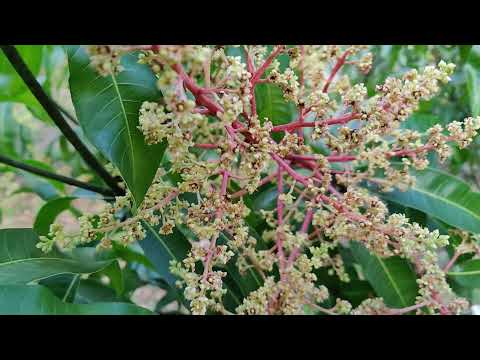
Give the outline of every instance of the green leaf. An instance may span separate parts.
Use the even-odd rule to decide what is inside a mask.
[[[33,228],[37,234],[43,236],[47,236],[49,231],[50,226],[55,220],[59,214],[66,210],[70,208],[70,203],[76,198],[72,197],[66,197],[62,198],[59,198],[49,201],[41,207],[37,214]]]
[[[0,54],[0,101],[12,101],[17,96],[22,95],[22,93],[30,91],[24,83],[2,51]],[[41,45],[20,45],[15,47],[32,73],[37,76],[40,70],[42,62],[43,46]]]
[[[474,69],[472,65],[466,64],[464,68],[465,69],[465,73],[467,85],[467,92],[469,100],[471,112],[471,116],[476,116],[480,115],[480,80],[478,76],[478,69]]]
[[[254,291],[263,285],[263,280],[258,272],[251,267],[246,270],[244,274],[241,274],[235,264],[238,257],[234,257],[226,264],[227,278],[231,279],[236,285],[240,291],[241,299],[247,297],[250,292]],[[219,239],[219,240],[224,245],[228,240],[225,234],[221,233]]]
[[[154,266],[159,275],[171,286],[175,286],[177,278],[171,274],[169,269],[171,260],[175,260],[181,262],[186,256],[190,248],[190,244],[185,236],[176,228],[173,229],[173,233],[168,235],[160,235],[158,232],[159,227],[153,227],[149,224],[145,222],[141,222],[146,232],[146,237],[138,243],[143,249],[145,255]]]
[[[278,193],[277,186],[270,186],[262,191],[258,191],[251,195],[253,199],[252,206],[252,210],[259,212],[260,210],[264,210],[268,211],[272,210],[276,207],[277,197]]]
[[[410,267],[407,261],[398,257],[382,258],[369,252],[361,243],[351,241],[351,249],[354,257],[361,266],[365,277],[374,289],[377,295],[383,298],[387,306],[397,308],[406,307],[414,304],[417,293],[416,275]]]
[[[98,75],[94,69],[89,64],[90,60],[85,50],[79,46],[67,46],[70,74],[69,83],[73,102],[78,120],[87,137],[119,170],[131,191],[138,206],[141,202],[154,177],[166,147],[166,142],[155,145],[147,145],[142,134],[138,128],[139,108],[144,101],[159,101],[161,94],[156,86],[156,79],[149,67],[137,63],[137,57],[133,54],[123,56],[121,62],[125,70],[117,75],[105,77]]]
[[[462,263],[456,264],[447,275],[451,279],[458,283],[460,285],[470,288],[480,288],[480,259],[474,259]]]
[[[54,275],[67,273],[74,274],[88,274],[96,272],[108,266],[112,261],[112,259],[103,259],[98,257],[94,248],[78,248],[63,254],[56,251],[46,254],[37,249],[38,237],[31,229],[4,229],[0,231],[0,284],[25,284],[47,278]]]
[[[429,113],[415,113],[403,122],[402,121],[401,128],[406,129],[415,130],[421,133],[423,133],[435,125],[441,123],[441,119],[437,116]]]
[[[103,284],[98,280],[89,278],[89,279],[81,279],[75,294],[74,302],[81,304],[88,304],[100,302],[115,302],[119,300],[119,299],[114,290],[110,287]]]
[[[340,298],[347,300],[351,303],[353,307],[360,306],[361,302],[368,298],[373,294],[373,290],[369,282],[355,279],[353,279],[347,283],[340,281],[339,284]]]
[[[10,101],[24,104],[32,113],[37,118],[44,121],[50,121],[49,116],[42,106],[31,92],[5,56],[2,51],[0,54],[0,101]],[[30,70],[37,78],[40,84],[44,83],[45,78],[38,76],[41,70],[41,66],[43,61],[44,45],[25,45],[21,46],[15,46]]]
[[[22,285],[4,285],[0,287],[0,314],[17,315],[146,315],[153,314],[149,311],[129,303],[108,303],[76,304],[64,303],[53,295],[47,288],[38,285],[34,286]]]
[[[24,157],[31,155],[27,148],[27,146],[32,142],[31,129],[19,123],[15,118],[13,114],[13,103],[0,103],[0,151],[2,154],[18,158],[21,156]]]
[[[397,190],[385,193],[380,193],[381,197],[387,200],[409,207],[419,210],[441,220],[449,225],[475,233],[480,233],[480,193],[473,191],[469,185],[463,181],[453,176],[439,170],[427,167],[424,171],[412,171],[412,175],[416,176],[416,185],[404,192]]]
[[[461,63],[464,63],[469,60],[468,59],[470,55],[472,49],[472,45],[459,45],[459,51]]]
[[[266,117],[274,125],[286,124],[294,120],[296,116],[296,106],[291,102],[287,102],[284,98],[282,92],[279,87],[273,84],[264,83],[262,84],[258,84],[255,88],[255,93],[257,112],[259,120],[263,123]]]
[[[134,250],[131,246],[126,247],[126,246],[113,242],[112,245],[115,253],[117,257],[122,259],[130,263],[136,263],[141,264],[148,268],[153,270],[154,266],[147,257],[143,254]]]
[[[110,280],[110,285],[115,291],[118,297],[122,296],[125,290],[125,286],[124,275],[122,270],[119,265],[118,261],[114,261],[101,272],[106,275]]]
[[[77,274],[60,274],[41,280],[38,284],[46,287],[58,298],[62,299],[62,301],[71,303],[74,301],[75,297],[80,281],[80,276]]]
[[[67,59],[65,51],[61,45],[46,45],[43,59],[45,64],[43,64],[45,71],[46,75],[46,79],[43,87],[51,97],[54,94],[53,91],[58,90],[61,86],[64,80],[67,79],[68,73]]]

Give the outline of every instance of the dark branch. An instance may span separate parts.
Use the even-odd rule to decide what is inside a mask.
[[[75,124],[78,125],[80,125],[79,124],[76,118],[71,114],[57,102],[53,100],[52,100],[60,111],[66,117]]]
[[[16,168],[47,178],[55,180],[74,186],[95,192],[110,197],[115,196],[114,192],[108,188],[104,188],[94,185],[82,182],[75,179],[53,173],[40,168],[35,167],[1,155],[0,156],[0,162]]]
[[[78,136],[68,124],[60,112],[56,104],[50,99],[29,69],[14,46],[12,45],[0,45],[3,51],[10,62],[27,86],[51,118],[67,139],[79,153],[84,160],[103,180],[113,191],[117,195],[124,194],[124,190],[119,187],[117,182],[108,172],[88,149],[82,142]]]

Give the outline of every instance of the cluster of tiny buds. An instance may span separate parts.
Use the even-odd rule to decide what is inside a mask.
[[[143,202],[128,219],[121,218],[121,214],[134,209],[131,193],[121,197],[99,214],[82,218],[80,235],[65,235],[61,226],[53,224],[49,236],[42,238],[41,249],[50,250],[55,242],[68,246],[90,241],[99,241],[102,247],[109,247],[114,240],[126,245],[145,237],[144,221],[156,227],[161,235],[168,235],[178,226],[188,228],[191,248],[184,260],[171,262],[171,272],[178,277],[193,314],[219,313],[258,314],[301,314],[307,306],[331,314],[387,314],[431,311],[435,313],[458,313],[466,308],[465,301],[455,296],[445,280],[445,273],[438,265],[437,251],[448,244],[449,238],[411,222],[402,214],[389,214],[385,203],[362,186],[364,182],[378,185],[380,191],[405,190],[416,181],[410,169],[421,170],[428,166],[427,155],[434,150],[442,161],[450,155],[450,142],[462,148],[470,144],[480,128],[480,117],[451,122],[446,128],[436,125],[424,133],[403,129],[400,124],[418,109],[420,101],[431,99],[450,78],[455,66],[444,62],[407,72],[401,77],[390,77],[376,87],[376,93],[369,98],[365,83],[352,84],[348,75],[340,76],[342,67],[352,66],[364,74],[371,69],[373,57],[366,46],[242,46],[243,57],[230,55],[226,46],[191,46],[143,45],[139,46],[95,46],[89,48],[93,65],[102,74],[121,72],[119,54],[140,50],[139,62],[152,69],[163,96],[158,102],[144,102],[139,109],[139,128],[147,144],[168,143],[166,156],[171,163],[170,173],[176,173],[180,179],[173,182],[166,172],[159,171]],[[417,271],[419,290],[416,304],[404,309],[389,309],[381,298],[368,298],[354,309],[348,301],[337,298],[331,310],[320,307],[331,296],[316,274],[321,267],[340,281],[349,282],[351,277],[340,251],[347,248],[350,240],[361,242],[369,251],[381,257],[400,256],[411,262]],[[288,123],[286,119],[261,117],[256,105],[255,88],[260,82],[281,90],[284,103],[296,106],[296,119]],[[253,273],[262,281],[235,309],[227,309],[224,300],[228,291],[224,284],[227,264],[234,264],[242,275]],[[272,208],[256,209],[243,198],[269,186],[275,192]],[[253,209],[255,221],[265,221],[264,231],[259,235],[251,225]],[[282,66],[279,57],[288,57],[288,66]],[[190,200],[180,200],[180,194],[191,194]],[[327,150],[322,155],[314,152],[319,146]]]

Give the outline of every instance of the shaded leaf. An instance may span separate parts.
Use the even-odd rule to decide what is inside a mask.
[[[0,284],[25,284],[47,278],[55,275],[68,273],[75,274],[86,274],[93,273],[102,269],[109,265],[113,259],[100,259],[94,248],[77,248],[68,253],[62,253],[55,251],[46,254],[37,249],[38,237],[31,229],[4,229],[0,231]]]
[[[458,283],[460,285],[470,288],[480,288],[480,259],[473,259],[471,260],[456,264],[447,275],[451,279]]]
[[[409,207],[419,210],[443,221],[449,225],[456,227],[475,233],[480,233],[480,193],[473,191],[469,185],[460,179],[439,170],[430,168],[426,168],[425,170],[419,171],[412,170],[412,175],[416,177],[416,184],[407,191],[403,192],[396,190],[392,192],[380,193],[381,197],[387,200]]]
[[[29,91],[27,87],[24,83],[2,51],[0,51],[0,100],[12,101],[17,96]],[[16,48],[22,58],[32,73],[36,76],[38,75],[42,64],[43,45],[18,45]]]
[[[464,67],[467,85],[467,90],[470,106],[471,111],[471,115],[475,117],[476,116],[480,115],[480,80],[478,74],[478,69],[474,69],[469,63]]]
[[[89,65],[90,59],[83,47],[77,46],[67,46],[70,74],[69,83],[73,102],[78,120],[87,137],[119,170],[131,191],[138,206],[141,202],[154,177],[166,147],[165,143],[150,146],[145,143],[144,138],[138,127],[139,110],[141,105],[144,101],[158,101],[162,94],[157,89],[155,76],[148,66],[138,64],[136,55],[130,54],[123,56],[121,62],[124,69],[120,74],[104,77],[97,74],[94,68]]]
[[[377,295],[383,298],[387,306],[397,308],[406,307],[414,304],[417,293],[416,275],[410,267],[407,261],[398,257],[382,258],[369,252],[362,244],[352,241],[351,248],[353,255],[361,266],[365,277],[374,289]]]
[[[118,297],[122,296],[125,290],[125,281],[123,272],[119,265],[118,261],[113,261],[112,263],[102,270],[102,274],[107,275],[110,280],[110,285],[115,291]]]
[[[185,258],[190,248],[190,244],[184,235],[176,228],[173,229],[173,233],[168,235],[160,235],[158,232],[158,227],[153,227],[149,224],[145,222],[141,222],[146,232],[146,236],[143,240],[139,241],[139,244],[143,250],[145,255],[154,266],[159,275],[171,286],[175,286],[177,278],[171,274],[169,269],[171,259],[180,262]]]
[[[37,234],[43,236],[47,236],[49,231],[50,226],[55,220],[59,214],[66,210],[70,208],[70,203],[76,198],[72,197],[66,197],[62,198],[59,198],[49,201],[41,207],[37,214],[33,228]]]
[[[53,294],[64,302],[72,303],[74,301],[75,297],[80,281],[80,276],[77,274],[59,274],[42,280],[37,284],[44,286],[50,290]]]
[[[265,120],[266,117],[274,125],[279,125],[288,123],[296,119],[296,106],[291,102],[287,102],[284,98],[282,92],[279,87],[273,84],[265,83],[256,85],[255,90],[255,95],[258,118],[262,124]],[[276,133],[272,136],[277,141],[281,138],[281,134]]]
[[[47,288],[38,285],[34,286],[22,285],[2,285],[0,288],[0,314],[17,315],[146,315],[153,314],[149,311],[129,303],[108,303],[76,304],[64,303],[53,295]]]

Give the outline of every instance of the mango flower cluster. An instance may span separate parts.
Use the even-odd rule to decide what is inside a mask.
[[[146,144],[168,142],[167,155],[172,165],[169,173],[179,174],[182,180],[174,184],[165,171],[160,169],[143,202],[134,216],[122,221],[116,215],[123,209],[132,207],[131,193],[119,198],[102,213],[81,218],[81,234],[68,235],[55,223],[49,237],[44,237],[41,246],[48,250],[57,240],[64,248],[99,239],[100,246],[108,248],[114,240],[126,245],[146,237],[141,221],[160,226],[160,234],[170,234],[176,226],[191,232],[191,250],[183,261],[171,263],[171,272],[176,275],[193,314],[232,313],[224,307],[226,266],[233,263],[241,274],[252,269],[262,278],[262,285],[250,293],[235,310],[237,314],[304,314],[305,305],[327,314],[403,314],[407,313],[458,314],[468,309],[468,302],[454,294],[445,279],[445,271],[438,264],[438,250],[448,244],[449,238],[410,222],[403,214],[389,214],[386,204],[364,187],[364,183],[376,184],[381,191],[406,190],[416,182],[409,170],[423,170],[429,163],[428,154],[434,151],[442,162],[450,155],[452,143],[462,148],[470,144],[480,128],[480,117],[451,122],[446,129],[437,124],[424,133],[401,128],[401,124],[418,109],[421,100],[430,100],[450,78],[456,65],[443,62],[387,79],[376,87],[374,96],[369,96],[363,83],[352,84],[349,76],[340,74],[343,67],[366,74],[371,69],[373,57],[366,46],[237,46],[243,56],[231,56],[225,46],[99,45],[89,47],[93,65],[104,77],[121,71],[120,56],[131,51],[140,51],[139,62],[151,67],[163,96],[158,102],[144,102],[140,108],[138,129],[144,134]],[[371,252],[381,257],[400,256],[412,262],[418,277],[419,292],[415,305],[401,309],[388,308],[381,298],[369,298],[354,310],[348,301],[338,298],[334,307],[328,309],[320,305],[331,295],[317,277],[316,270],[324,268],[344,282],[351,281],[338,250],[353,241],[360,242]],[[296,120],[260,117],[257,111],[255,91],[258,84],[270,84],[280,89],[285,102],[296,107]],[[276,185],[276,207],[272,210],[262,209],[258,214],[267,222],[263,234],[255,234],[246,219],[251,211],[243,199],[269,184]],[[313,145],[321,144],[327,151],[323,154],[316,152]],[[283,67],[279,59],[282,54],[288,56],[288,65]],[[193,194],[195,201],[185,201],[181,194]]]

